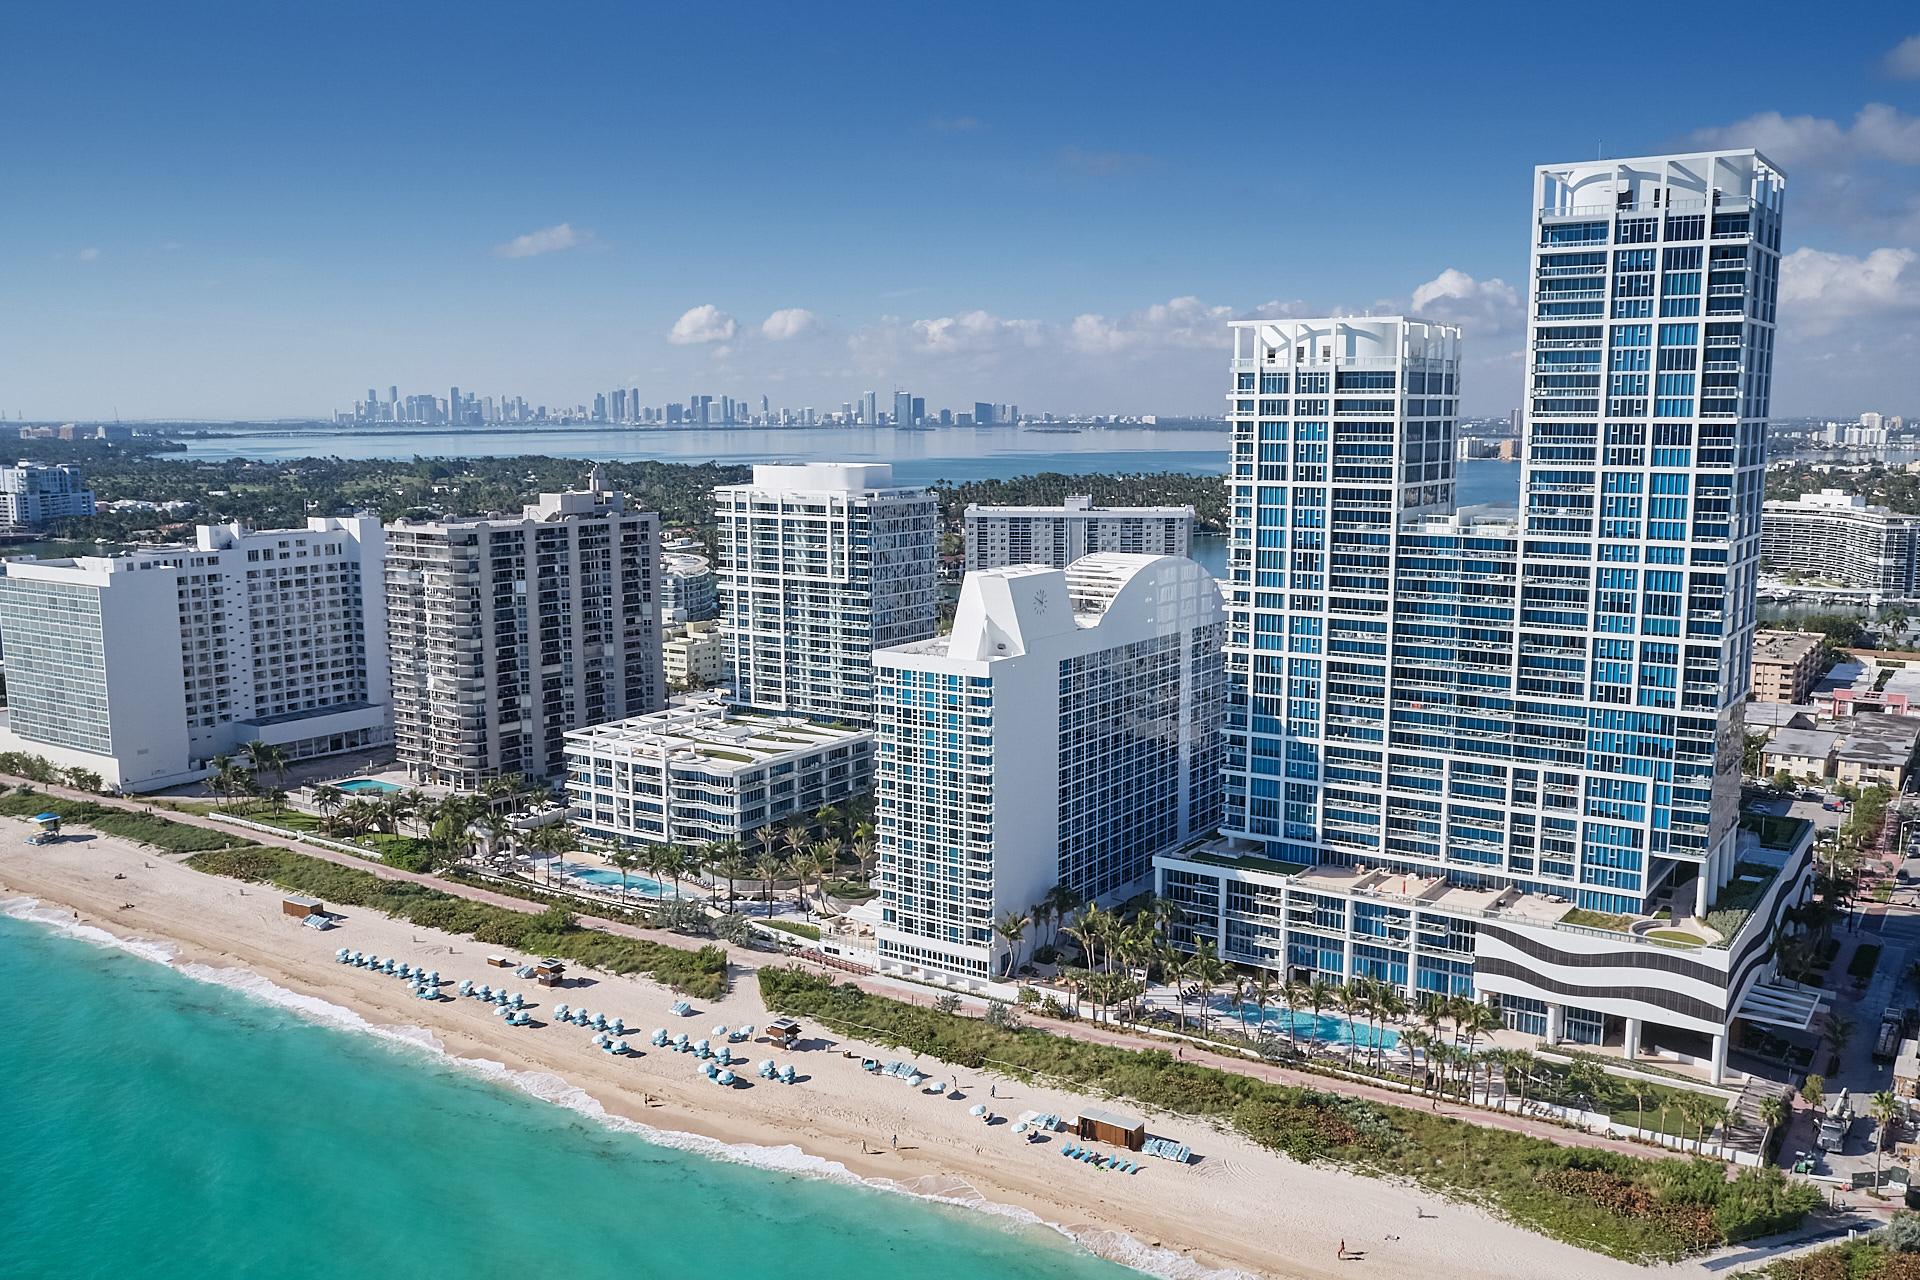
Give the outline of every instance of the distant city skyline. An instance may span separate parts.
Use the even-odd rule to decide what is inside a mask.
[[[1065,414],[1215,415],[1226,320],[1339,313],[1408,314],[1463,327],[1462,412],[1498,415],[1520,398],[1525,269],[1509,214],[1538,154],[1639,154],[1682,146],[1757,146],[1792,176],[1796,203],[1782,259],[1778,414],[1911,410],[1920,397],[1920,67],[1897,55],[1920,21],[1887,5],[1812,24],[1787,4],[1761,2],[1730,24],[1703,12],[1663,18],[1663,37],[1570,98],[1568,66],[1530,51],[1592,38],[1585,15],[1520,7],[1477,23],[1408,10],[1368,33],[1365,94],[1354,94],[1346,18],[1336,12],[1245,14],[1231,33],[1168,11],[1102,11],[1099,57],[1085,57],[1085,17],[1074,5],[917,13],[850,4],[826,15],[774,10],[603,10],[590,22],[526,24],[522,10],[478,2],[451,23],[434,10],[329,8],[309,14],[297,47],[218,12],[36,8],[14,16],[0,64],[18,100],[61,105],[0,139],[0,162],[31,184],[0,247],[0,412],[40,420],[324,418],[353,369],[406,368],[438,393],[475,371],[536,403],[573,403],[580,387],[755,386],[784,404],[834,410],[854,388],[910,386],[930,404],[962,406],[980,393]],[[1285,107],[1248,100],[1278,39],[1322,55],[1289,64]],[[1737,74],[1700,74],[1701,48]]]

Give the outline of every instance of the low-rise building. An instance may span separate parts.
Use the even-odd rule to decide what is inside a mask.
[[[567,733],[567,788],[577,827],[587,836],[621,845],[666,844],[698,845],[741,840],[758,828],[811,814],[871,789],[874,734],[869,730],[824,726],[801,717],[733,708],[713,696],[682,699],[658,712]]]
[[[1341,983],[1361,976],[1394,987],[1415,1003],[1428,994],[1486,1001],[1510,1028],[1550,1044],[1577,1043],[1635,1059],[1694,1066],[1718,1084],[1744,1022],[1805,1032],[1820,1007],[1819,993],[1778,979],[1771,944],[1786,908],[1805,902],[1812,885],[1812,823],[1787,819],[1759,819],[1738,834],[1731,873],[1702,919],[1684,921],[1690,891],[1673,895],[1673,917],[1579,911],[1563,895],[1530,893],[1516,886],[1475,888],[1380,867],[1288,864],[1262,855],[1242,840],[1203,838],[1155,857],[1159,893],[1184,909],[1173,940],[1186,947],[1209,940],[1230,963],[1269,969],[1289,981]]]
[[[1901,715],[1868,715],[1850,717],[1834,753],[1834,782],[1861,788],[1883,786],[1897,794],[1904,788],[1920,741],[1920,717]]]
[[[1818,633],[1804,632],[1756,631],[1751,662],[1751,698],[1756,701],[1795,704],[1805,701],[1820,678],[1826,639]]]
[[[1798,780],[1825,782],[1833,776],[1834,755],[1842,734],[1834,730],[1814,728],[1784,728],[1773,733],[1762,750],[1763,771],[1769,778],[1783,772]]]
[[[725,653],[723,636],[716,622],[705,621],[669,628],[662,644],[664,672],[669,685],[682,689],[704,689],[719,684],[725,676]]]
[[[1108,553],[1188,556],[1194,518],[1192,506],[1096,507],[1089,495],[1069,495],[1061,507],[968,505],[964,513],[965,568],[970,571],[1024,563],[1061,568],[1089,554]]]

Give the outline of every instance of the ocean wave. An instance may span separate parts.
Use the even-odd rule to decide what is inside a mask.
[[[350,1008],[291,990],[252,970],[195,963],[175,964],[176,948],[151,940],[123,938],[104,929],[76,922],[70,912],[44,908],[33,898],[0,899],[0,915],[38,924],[93,944],[113,947],[166,966],[191,979],[226,988],[311,1021],[347,1031],[372,1035],[400,1046],[430,1053],[457,1069],[512,1088],[542,1102],[566,1108],[610,1131],[632,1134],[655,1146],[770,1171],[819,1179],[959,1208],[1000,1219],[1013,1226],[1046,1228],[1096,1256],[1166,1280],[1254,1280],[1241,1271],[1208,1268],[1172,1250],[1158,1248],[1116,1230],[1077,1231],[1013,1205],[993,1201],[980,1193],[958,1194],[891,1179],[863,1177],[837,1161],[806,1152],[796,1144],[727,1143],[704,1135],[657,1127],[609,1113],[601,1103],[582,1088],[550,1072],[517,1070],[498,1061],[452,1055],[427,1027],[374,1023]]]
[[[99,927],[79,922],[71,910],[43,907],[38,900],[30,897],[15,897],[0,900],[0,914],[10,918],[42,925],[66,936],[96,945],[114,948],[170,966],[178,950],[170,944],[146,939],[126,938]]]

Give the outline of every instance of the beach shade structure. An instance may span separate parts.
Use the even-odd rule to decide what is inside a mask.
[[[522,1009],[525,1004],[524,998],[521,994],[516,992],[510,998],[509,1002],[516,1011]]]
[[[696,1065],[697,1074],[710,1078],[717,1074],[718,1068],[710,1062],[701,1062]]]
[[[763,1078],[772,1079],[777,1071],[773,1058],[760,1061],[756,1072]]]
[[[574,1020],[576,1025],[584,1027],[589,1025],[590,1021],[588,1013],[584,1008],[576,1011]]]
[[[468,997],[472,995],[474,990],[474,985],[471,980],[463,979],[458,985],[456,989],[458,994],[463,997]]]
[[[381,958],[374,954],[369,954],[366,958],[366,967],[370,969],[376,969],[381,967],[382,963]]]
[[[930,1088],[930,1092],[937,1096],[946,1094],[948,1088],[948,1082],[944,1081],[936,1081]]]
[[[552,1012],[554,1017],[563,1021],[569,1018],[571,1010],[569,1005],[565,1003],[560,1003],[555,1005]]]
[[[490,1001],[493,996],[493,991],[490,984],[482,984],[478,990],[478,997],[484,1001]]]
[[[411,978],[413,975],[413,970],[410,963],[404,963],[399,966],[398,975],[403,978]]]
[[[1137,1151],[1143,1149],[1146,1140],[1145,1121],[1137,1117],[1096,1108],[1085,1108],[1079,1114],[1076,1128],[1079,1137]]]
[[[983,1104],[974,1104],[969,1110],[969,1114],[977,1118],[987,1119],[989,1115],[987,1107]]]
[[[398,963],[396,959],[390,957],[385,961],[384,968],[384,972],[390,976],[397,974],[398,970]]]
[[[355,951],[352,958],[352,963],[357,967],[365,967],[369,960],[363,951]]]
[[[626,1028],[623,1019],[619,1017],[615,1017],[609,1021],[608,1028],[616,1035],[624,1034]]]
[[[730,1029],[724,1025],[720,1025],[713,1028],[711,1035],[715,1040],[725,1040],[730,1034]]]
[[[751,1038],[756,1028],[749,1024],[735,1029],[729,1036],[729,1040],[733,1042],[743,1042]]]
[[[627,1055],[631,1051],[626,1041],[622,1039],[616,1039],[609,1042],[606,1047],[607,1052],[615,1056]]]
[[[594,1036],[591,1043],[596,1047],[605,1047],[609,1038],[603,1031]]]
[[[735,1073],[730,1070],[722,1070],[714,1077],[717,1083],[723,1086],[733,1086],[736,1080]]]
[[[650,1043],[657,1047],[665,1047],[668,1043],[668,1037],[665,1028],[656,1028],[650,1038]]]
[[[789,1063],[780,1068],[779,1075],[780,1080],[786,1084],[794,1084],[797,1078],[796,1071],[793,1065]]]
[[[429,971],[427,975],[427,981],[431,984],[436,986],[440,984],[442,980],[440,972],[437,969]]]
[[[496,990],[494,997],[495,1002],[503,1006],[509,1004],[509,995],[505,988],[501,988]]]
[[[336,962],[341,963],[349,963],[351,959],[351,953],[349,949],[343,947],[336,950]]]

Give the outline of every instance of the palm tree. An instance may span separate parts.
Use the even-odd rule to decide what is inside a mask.
[[[1017,971],[1020,945],[1031,922],[1031,917],[1025,913],[1010,911],[1003,915],[993,926],[995,933],[1008,944],[1007,965],[1004,976],[1012,976]]]
[[[1160,961],[1163,977],[1175,990],[1179,1015],[1179,1027],[1182,1032],[1186,1031],[1185,1005],[1187,1001],[1186,979],[1192,974],[1192,958],[1186,953],[1169,946],[1163,946],[1160,951]]]
[[[1875,1188],[1879,1187],[1883,1156],[1893,1119],[1902,1112],[1899,1100],[1893,1092],[1882,1089],[1871,1096],[1871,1113],[1879,1124],[1875,1139]]]
[[[1214,989],[1226,978],[1228,967],[1218,954],[1216,946],[1211,940],[1201,939],[1197,945],[1193,963],[1192,974],[1201,990],[1202,1020],[1201,1033],[1204,1037],[1210,1031],[1211,999]]]
[[[242,748],[248,768],[259,778],[271,771],[283,784],[287,770],[287,763],[284,751],[278,746],[255,739],[245,743]]]
[[[727,881],[727,911],[731,914],[734,910],[736,881],[752,878],[755,873],[753,863],[735,846],[732,851],[715,863],[715,871]]]
[[[1489,1005],[1475,1001],[1467,1001],[1456,1015],[1457,1033],[1465,1036],[1468,1055],[1472,1054],[1479,1037],[1500,1029],[1504,1024],[1501,1015]],[[1469,1099],[1471,1099],[1471,1082],[1469,1082]]]
[[[1314,1023],[1311,1035],[1317,1041],[1320,1037],[1319,1021],[1322,1009],[1331,1004],[1336,998],[1336,987],[1317,975],[1307,985],[1305,1002],[1313,1015]]]
[[[1535,1065],[1534,1055],[1526,1049],[1516,1049],[1508,1050],[1503,1063],[1503,1082],[1511,1092],[1513,1083],[1518,1080],[1517,1112],[1525,1112],[1527,1096]]]
[[[314,794],[315,807],[321,817],[323,829],[331,831],[334,817],[345,803],[346,794],[338,785],[326,784],[316,788]]]
[[[823,838],[831,835],[834,827],[840,822],[841,814],[837,807],[830,803],[823,805],[813,813],[814,824]]]
[[[232,757],[224,754],[211,757],[208,761],[209,773],[205,781],[206,788],[215,796],[217,802],[224,803],[231,792],[234,775]]]
[[[766,913],[769,917],[773,914],[772,901],[773,882],[778,876],[781,870],[780,860],[771,850],[773,838],[770,834],[763,834],[762,839],[764,850],[755,862],[756,875],[762,880],[764,886],[763,899],[766,905]],[[761,828],[762,833],[770,832],[770,828]]]
[[[829,838],[816,841],[809,846],[805,861],[806,870],[812,874],[816,882],[816,887],[823,909],[825,896],[824,880],[837,867],[839,850],[838,842]]]
[[[1297,1054],[1298,1050],[1298,1029],[1295,1015],[1306,999],[1307,984],[1292,980],[1288,980],[1281,983],[1278,989],[1279,999],[1288,1014],[1287,1023],[1290,1050]]]
[[[868,866],[868,861],[875,852],[876,844],[872,835],[856,834],[851,842],[851,850],[855,858],[862,880],[869,880],[872,873]]]
[[[1352,1066],[1358,1046],[1357,1038],[1353,1034],[1353,1022],[1366,1002],[1368,978],[1355,977],[1340,987],[1336,997],[1340,1008],[1347,1021],[1348,1063]]]
[[[1373,1049],[1377,1061],[1384,1058],[1383,1036],[1379,1032],[1380,1024],[1389,1021],[1399,1022],[1404,1020],[1411,1011],[1411,1007],[1406,997],[1399,987],[1384,983],[1376,993],[1375,999],[1376,1027]]]
[[[610,856],[609,861],[621,873],[621,900],[624,907],[627,901],[628,874],[641,864],[641,857],[630,849],[623,849]]]
[[[1267,1013],[1273,1001],[1277,986],[1272,972],[1262,969],[1255,975],[1246,992],[1246,996],[1254,1005],[1257,1012],[1259,1029],[1258,1036],[1263,1045],[1271,1033],[1267,1023]]]

